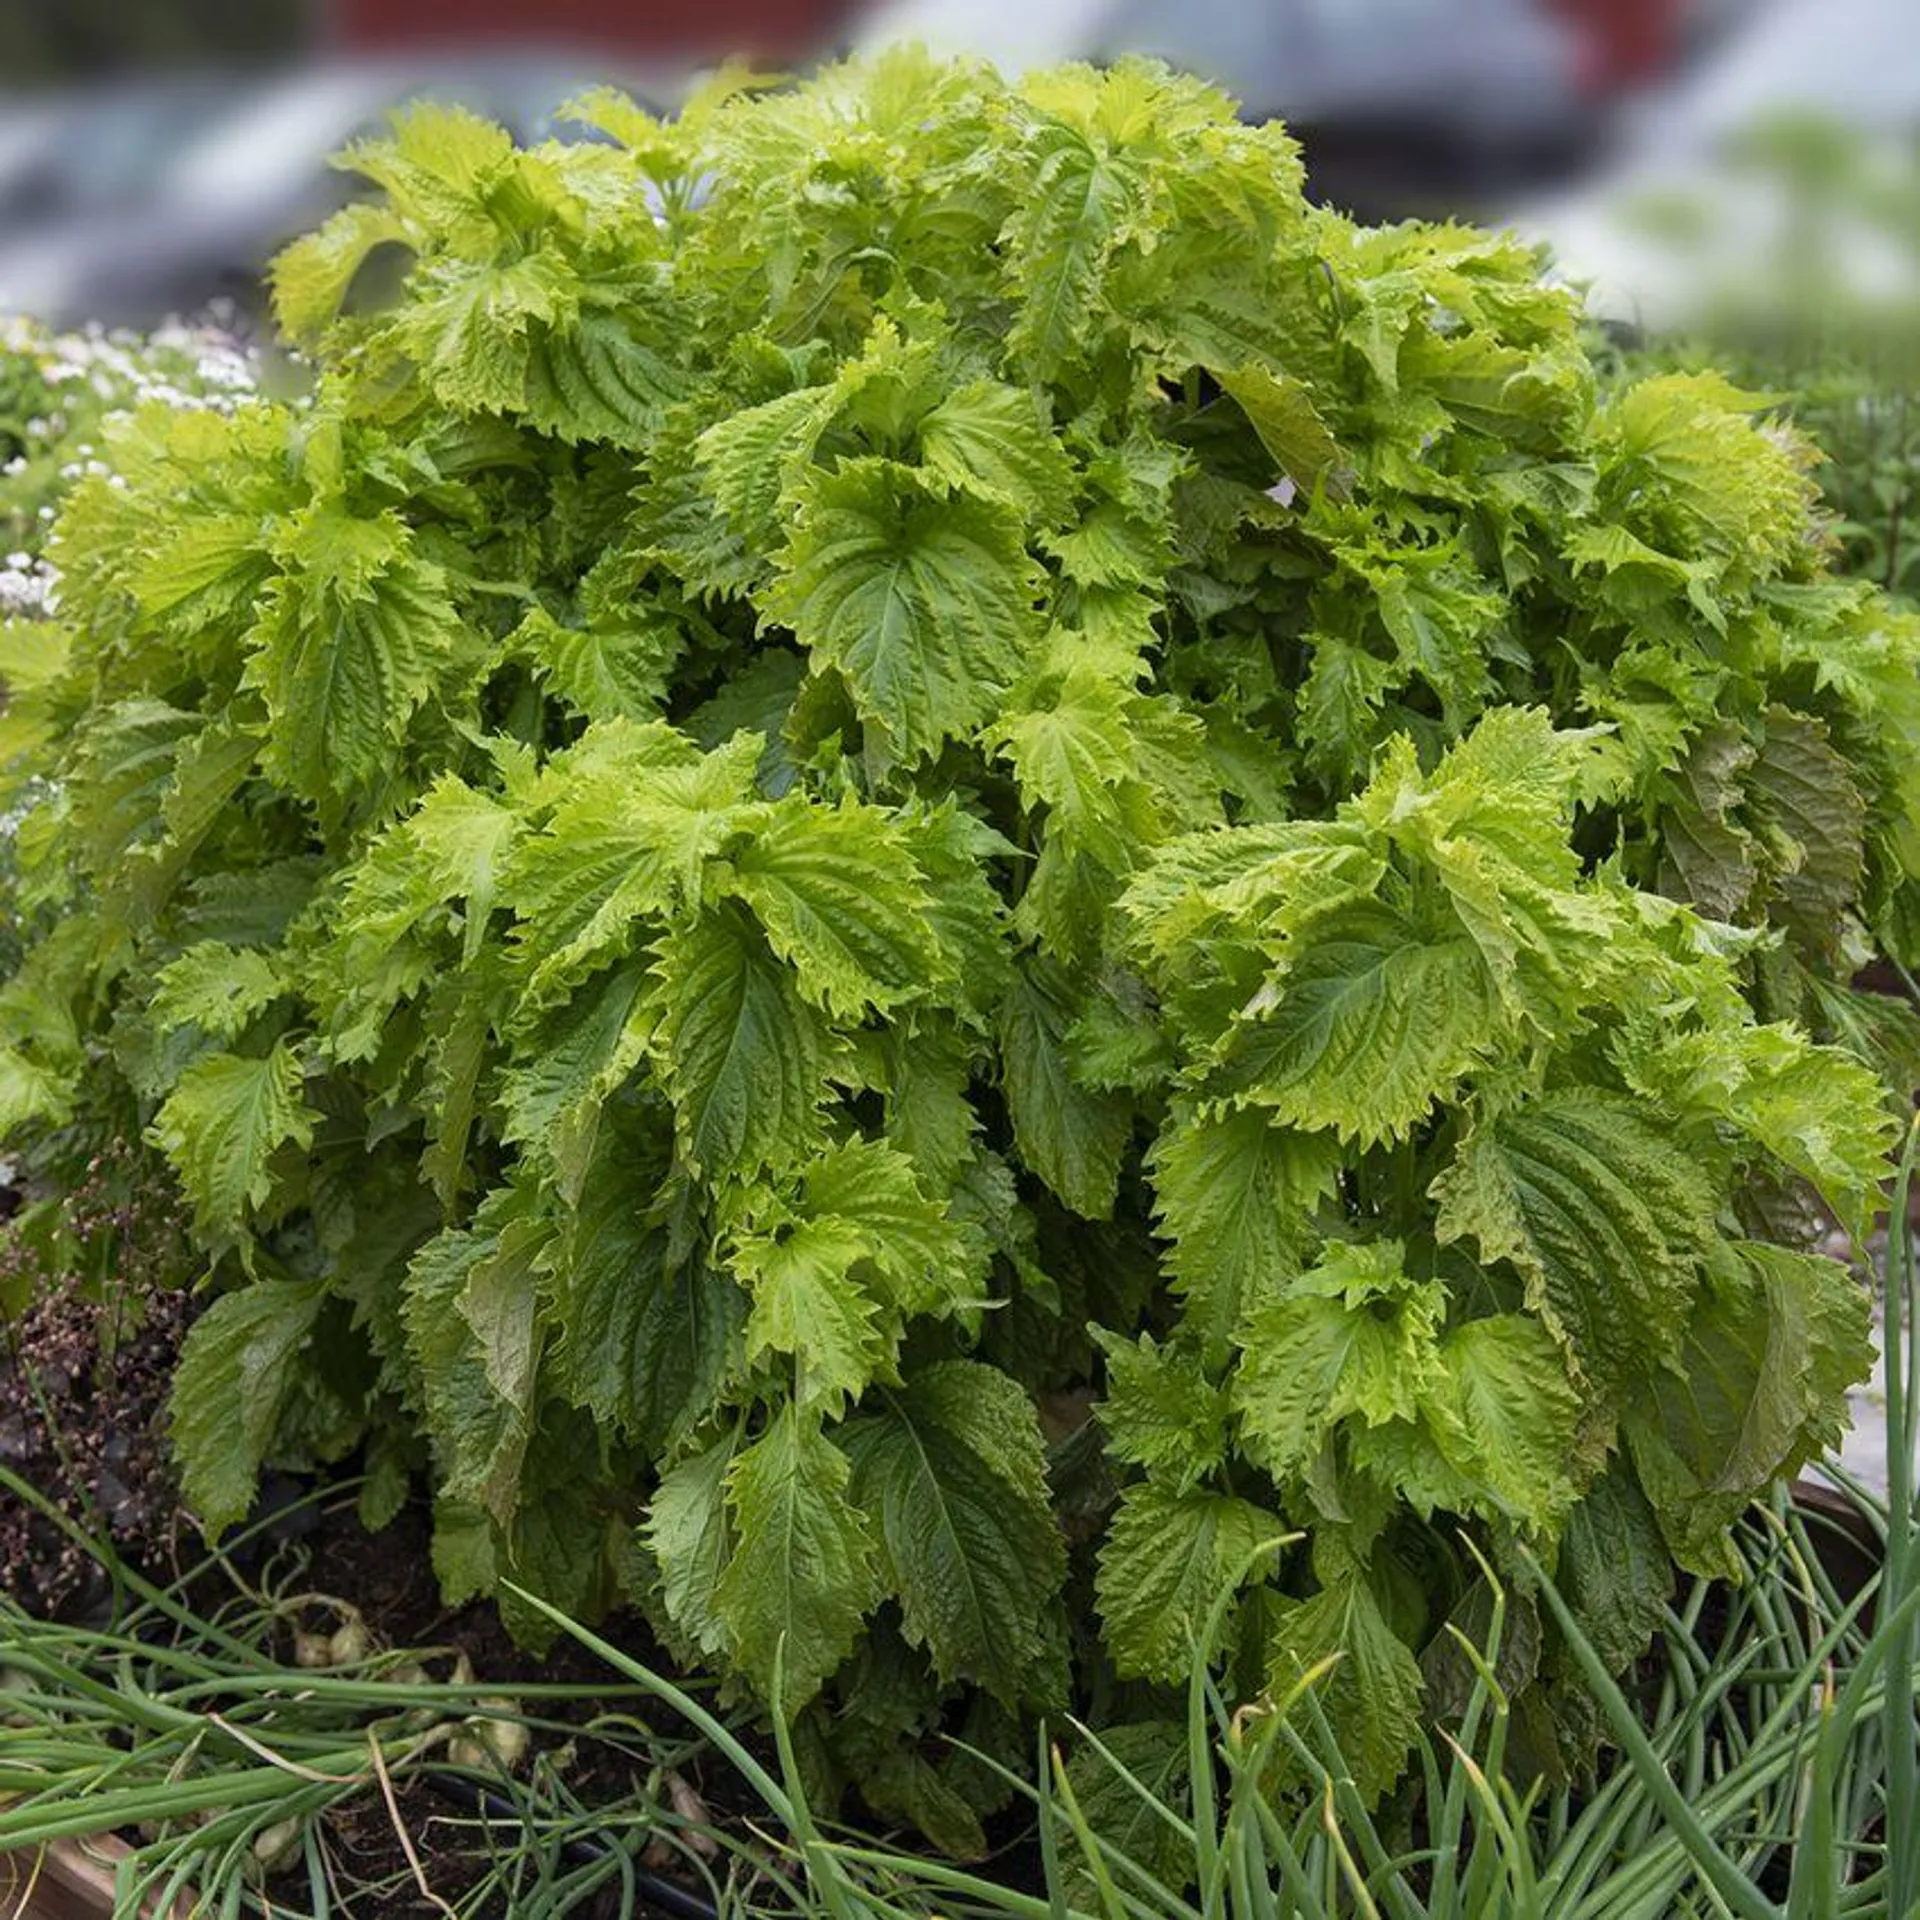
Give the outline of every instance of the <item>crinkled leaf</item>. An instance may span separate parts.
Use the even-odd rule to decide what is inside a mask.
[[[1329,1656],[1338,1662],[1318,1685],[1320,1704],[1339,1743],[1340,1755],[1364,1801],[1375,1802],[1399,1779],[1419,1730],[1423,1680],[1412,1650],[1396,1635],[1367,1579],[1357,1568],[1313,1597],[1287,1610],[1273,1628],[1272,1686],[1277,1691],[1292,1688],[1304,1674]]]
[[[1426,941],[1408,922],[1385,908],[1354,908],[1324,922],[1281,978],[1272,1005],[1235,1027],[1224,1052],[1219,1088],[1237,1101],[1257,1107],[1280,1123],[1312,1131],[1327,1130],[1364,1145],[1405,1137],[1475,1064],[1488,1042],[1494,1016],[1484,964],[1472,941],[1461,938]]]
[[[709,1656],[726,1652],[728,1635],[715,1603],[716,1590],[735,1549],[735,1534],[726,1495],[728,1476],[740,1449],[740,1436],[735,1432],[680,1463],[662,1478],[649,1510],[645,1537],[660,1567],[662,1598],[672,1619]]]
[[[1182,1494],[1224,1465],[1228,1444],[1229,1398],[1225,1390],[1208,1379],[1197,1358],[1177,1348],[1157,1346],[1150,1334],[1131,1342],[1102,1329],[1094,1337],[1106,1359],[1107,1386],[1099,1408],[1099,1423],[1114,1457],[1143,1469],[1158,1482]]]
[[[1437,1388],[1439,1325],[1445,1309],[1444,1287],[1407,1278],[1398,1244],[1335,1248],[1320,1265],[1292,1282],[1280,1296],[1254,1303],[1242,1324],[1232,1387],[1243,1449],[1277,1479],[1302,1471],[1333,1424],[1352,1415],[1373,1426],[1417,1417],[1423,1400]]]
[[[882,461],[856,461],[815,479],[804,489],[782,573],[766,600],[769,616],[787,625],[819,666],[834,666],[845,676],[861,714],[895,755],[915,761],[984,721],[1021,670],[1038,638],[1037,581],[1012,515],[996,503],[974,498],[947,499],[929,490],[911,471]]]
[[[372,779],[403,735],[411,715],[431,694],[454,646],[458,623],[438,571],[408,557],[383,524],[340,518],[310,540],[309,570],[285,576],[268,594],[248,675],[264,696],[273,725],[263,759],[299,795],[317,800]],[[377,536],[383,551],[370,565],[364,551]]]
[[[1341,1160],[1331,1138],[1278,1127],[1257,1107],[1223,1114],[1189,1105],[1175,1110],[1156,1142],[1149,1162],[1161,1226],[1173,1241],[1170,1257],[1174,1288],[1186,1298],[1187,1324],[1198,1329],[1209,1365],[1221,1365],[1243,1311],[1281,1289],[1299,1269],[1301,1253],[1312,1237],[1315,1210],[1332,1193]]]
[[[1104,1218],[1113,1208],[1121,1162],[1132,1134],[1132,1104],[1120,1096],[1087,1091],[1074,1080],[1064,1041],[1072,1018],[1065,975],[1042,963],[1031,963],[1020,970],[1002,1006],[1000,1027],[1004,1086],[1021,1158],[1070,1207],[1089,1218]]]
[[[1846,1427],[1845,1392],[1871,1368],[1868,1303],[1864,1289],[1836,1261],[1753,1242],[1739,1242],[1717,1263],[1670,1365],[1653,1377],[1650,1394],[1629,1404],[1625,1425],[1636,1467],[1676,1559],[1695,1572],[1727,1578],[1739,1563],[1726,1531],[1766,1485],[1837,1447]]]
[[[237,1232],[249,1208],[261,1206],[271,1193],[270,1158],[285,1143],[309,1144],[314,1117],[302,1099],[302,1071],[296,1055],[282,1042],[260,1057],[215,1052],[196,1061],[185,1070],[155,1117],[151,1137],[164,1152],[203,1223],[216,1234]]]
[[[781,803],[732,861],[734,884],[762,923],[772,948],[793,967],[801,992],[830,1013],[846,1015],[895,1006],[926,988],[940,963],[926,923],[930,896],[907,843],[877,809],[846,803],[831,809],[795,800]]]
[[[164,1030],[193,1025],[208,1036],[229,1041],[241,1033],[254,1017],[281,996],[286,985],[281,969],[269,955],[253,949],[228,947],[216,942],[201,942],[189,948],[160,973],[149,1007],[151,1016]]]
[[[733,1657],[767,1699],[775,1700],[775,1672],[783,1678],[777,1704],[783,1712],[798,1712],[851,1652],[865,1615],[883,1597],[884,1577],[870,1522],[848,1499],[851,1474],[847,1457],[811,1417],[789,1405],[732,1461],[727,1473],[727,1497],[734,1528],[735,1547],[713,1592],[713,1609],[725,1629]]]
[[[1476,1126],[1435,1188],[1442,1241],[1472,1238],[1486,1261],[1510,1260],[1525,1281],[1528,1300],[1585,1375],[1603,1388],[1617,1387],[1630,1372],[1676,1352],[1689,1320],[1701,1263],[1715,1236],[1713,1188],[1703,1167],[1684,1150],[1654,1112],[1596,1088],[1568,1088]]]
[[[674,1105],[681,1150],[691,1167],[715,1176],[798,1162],[817,1136],[831,1050],[817,1014],[802,997],[792,974],[768,949],[760,932],[736,912],[711,914],[665,938],[648,992],[658,1010],[655,1043]]]
[[[1034,1406],[1018,1385],[998,1370],[969,1361],[950,1361],[915,1373],[902,1388],[882,1395],[878,1412],[849,1426],[844,1440],[853,1463],[852,1497],[875,1521],[890,1585],[901,1601],[903,1629],[911,1643],[924,1646],[942,1683],[976,1680],[1011,1708],[1033,1698],[1035,1675],[1050,1664],[1061,1626],[1054,1607],[1066,1562],[1047,1496],[1044,1448]]]
[[[1055,524],[1069,512],[1074,476],[1070,460],[1036,405],[1032,393],[983,379],[953,389],[920,421],[918,430],[923,463],[955,489],[1004,502],[1034,523]]]
[[[214,1536],[245,1517],[253,1503],[257,1475],[273,1444],[276,1426],[326,1294],[317,1282],[278,1281],[252,1284],[221,1296],[197,1319],[186,1336],[169,1400],[170,1434],[179,1459],[183,1493],[203,1526]]]
[[[1272,1558],[1259,1550],[1277,1543],[1287,1531],[1276,1517],[1241,1498],[1197,1488],[1183,1494],[1148,1480],[1126,1488],[1099,1555],[1096,1598],[1110,1654],[1122,1675],[1172,1683],[1184,1682],[1210,1614],[1222,1592],[1234,1582],[1259,1578]]]
[[[1561,1351],[1540,1322],[1523,1314],[1500,1314],[1468,1321],[1451,1330],[1438,1345],[1435,1367],[1422,1398],[1422,1410],[1441,1455],[1478,1493],[1482,1511],[1502,1514],[1546,1534],[1552,1534],[1577,1491],[1571,1470],[1576,1430],[1585,1407],[1566,1375]]]
[[[1621,1672],[1644,1652],[1663,1620],[1674,1585],[1673,1563],[1654,1513],[1626,1461],[1617,1459],[1571,1511],[1564,1527],[1556,1576],[1562,1591],[1610,1671]]]

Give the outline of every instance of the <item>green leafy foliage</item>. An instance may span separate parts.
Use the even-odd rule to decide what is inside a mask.
[[[1910,764],[1920,627],[1823,568],[1799,453],[1706,376],[1602,391],[1570,304],[1518,245],[1447,227],[1364,231],[1305,202],[1291,143],[1148,64],[1000,81],[908,54],[772,96],[717,91],[668,127],[599,99],[610,142],[522,151],[470,116],[419,111],[351,157],[384,191],[283,258],[281,314],[318,369],[301,402],[133,416],[62,522],[60,627],[7,657],[24,953],[0,992],[0,1124],[54,1178],[104,1131],[143,1129],[178,1171],[217,1292],[183,1362],[175,1425],[190,1493],[210,1527],[239,1518],[262,1462],[431,1449],[436,1567],[453,1598],[513,1583],[581,1611],[624,1592],[686,1658],[792,1717],[819,1767],[968,1850],[995,1790],[940,1737],[1025,1765],[1030,1714],[1092,1699],[1151,1729],[1203,1644],[1238,1704],[1310,1683],[1349,1728],[1361,1792],[1389,1792],[1421,1722],[1424,1652],[1486,1587],[1557,1553],[1610,1661],[1631,1660],[1674,1563],[1714,1569],[1742,1504],[1825,1442],[1864,1352],[1853,1281],[1791,1240],[1797,1201],[1866,1224],[1915,1044],[1847,975],[1869,953],[1919,958],[1920,790]],[[1535,1743],[1582,1737],[1565,1660],[1516,1676]],[[411,262],[388,310],[349,297],[374,246]]]

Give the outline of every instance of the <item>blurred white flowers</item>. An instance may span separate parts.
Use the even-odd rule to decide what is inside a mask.
[[[15,546],[0,565],[0,620],[46,617],[58,607],[58,572],[41,555],[63,494],[83,477],[96,476],[117,484],[109,461],[113,419],[148,403],[231,413],[259,390],[259,365],[252,351],[219,322],[170,321],[148,336],[97,327],[56,334],[26,319],[0,316],[0,539]]]

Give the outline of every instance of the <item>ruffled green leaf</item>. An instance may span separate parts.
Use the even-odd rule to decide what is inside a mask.
[[[1617,1388],[1629,1374],[1675,1354],[1690,1319],[1703,1261],[1716,1236],[1713,1187],[1705,1168],[1643,1107],[1593,1088],[1571,1088],[1550,1094],[1477,1126],[1436,1186],[1442,1241],[1473,1239],[1485,1261],[1510,1261],[1525,1282],[1528,1301],[1585,1376],[1603,1389]]]
[[[1043,1442],[1032,1402],[1003,1372],[970,1361],[952,1361],[915,1373],[903,1388],[883,1394],[876,1413],[848,1426],[844,1441],[853,1464],[852,1498],[876,1523],[889,1585],[900,1599],[904,1632],[912,1644],[924,1646],[942,1683],[979,1682],[1010,1708],[1037,1698],[1036,1680],[1055,1665],[1065,1625],[1055,1603],[1065,1572],[1065,1554],[1048,1502]]]
[[[1018,523],[1005,508],[983,499],[945,499],[909,470],[884,461],[862,460],[810,480],[802,492],[781,575],[765,599],[768,616],[789,627],[820,668],[833,667],[844,675],[861,715],[893,754],[912,762],[980,725],[1023,669],[1039,638],[1036,573],[1025,553]]]
[[[312,1139],[314,1116],[302,1099],[303,1074],[295,1053],[282,1042],[260,1057],[218,1053],[203,1056],[184,1071],[153,1120],[152,1138],[166,1155],[203,1224],[217,1235],[237,1233],[250,1209],[264,1205],[273,1187],[268,1163],[275,1152],[290,1142],[305,1148]]]
[[[777,1705],[790,1715],[806,1704],[853,1649],[863,1619],[884,1593],[884,1576],[871,1523],[849,1497],[851,1470],[846,1455],[809,1415],[790,1405],[780,1410],[764,1433],[736,1455],[726,1471],[727,1500],[734,1530],[734,1548],[713,1593],[713,1608],[727,1636],[731,1655],[769,1701],[776,1699],[775,1674],[782,1676]]]
[[[1126,1488],[1099,1555],[1095,1595],[1109,1652],[1122,1675],[1172,1683],[1185,1681],[1208,1620],[1222,1592],[1237,1582],[1261,1579],[1273,1557],[1260,1550],[1279,1544],[1287,1530],[1276,1517],[1244,1499],[1198,1488],[1182,1493],[1148,1480]]]

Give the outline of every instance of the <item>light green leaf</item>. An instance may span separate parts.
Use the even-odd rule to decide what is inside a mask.
[[[192,1025],[210,1037],[230,1041],[243,1031],[255,1015],[273,1003],[287,989],[280,968],[270,956],[255,949],[235,948],[216,942],[200,942],[187,949],[159,973],[149,1005],[150,1018],[165,1032]]]
[[[867,1253],[868,1240],[856,1225],[831,1215],[782,1224],[779,1233],[736,1237],[729,1262],[754,1301],[745,1331],[748,1361],[767,1351],[793,1356],[795,1404],[837,1415],[876,1379],[897,1380],[893,1359],[897,1325],[862,1286],[852,1271]]]
[[[775,952],[793,967],[800,991],[829,1014],[847,1017],[872,1009],[888,1010],[923,992],[937,975],[941,959],[926,922],[931,897],[908,845],[882,810],[848,801],[829,809],[793,796],[778,804],[732,860],[731,887],[751,906]]]
[[[531,1415],[534,1404],[534,1373],[542,1340],[536,1319],[538,1270],[553,1229],[550,1221],[537,1216],[507,1220],[494,1243],[468,1268],[456,1308],[473,1336],[474,1350],[492,1390],[504,1402]]]
[[[215,1536],[244,1518],[252,1506],[258,1472],[273,1445],[281,1410],[294,1386],[306,1345],[327,1295],[319,1282],[255,1282],[217,1298],[187,1332],[169,1400],[169,1429],[179,1459],[184,1497],[208,1533]]]
[[[540,675],[544,686],[590,722],[622,717],[641,721],[658,717],[664,704],[673,671],[684,646],[684,636],[676,622],[662,618],[647,619],[637,608],[630,624],[565,626],[543,611],[530,613],[513,635],[516,648]]]
[[[1071,462],[1040,412],[1031,393],[983,379],[953,389],[918,424],[923,463],[955,489],[1004,502],[1033,524],[1056,525],[1071,511],[1074,476]]]
[[[73,1074],[37,1062],[12,1046],[0,1047],[0,1140],[17,1143],[30,1129],[42,1124],[60,1125],[72,1111],[75,1088]]]
[[[810,480],[802,494],[782,573],[764,601],[768,617],[788,626],[819,666],[841,670],[862,716],[894,755],[913,762],[980,725],[1023,669],[1039,637],[1037,572],[1025,552],[1018,523],[1007,510],[987,500],[943,498],[905,468],[883,461],[858,459]]]
[[[276,1150],[290,1141],[304,1147],[311,1142],[314,1117],[301,1098],[302,1074],[298,1059],[284,1042],[259,1058],[220,1053],[205,1055],[187,1068],[156,1115],[150,1136],[166,1155],[203,1224],[218,1234],[237,1233],[248,1209],[264,1205],[273,1185],[268,1163]]]
[[[1404,1271],[1404,1250],[1395,1242],[1333,1247],[1320,1265],[1292,1282],[1280,1298],[1255,1302],[1242,1325],[1232,1389],[1244,1450],[1277,1479],[1300,1473],[1334,1425],[1350,1415],[1373,1425],[1417,1418],[1423,1398],[1434,1388],[1438,1359],[1438,1331],[1447,1307],[1444,1283],[1411,1281]]]
[[[391,207],[358,200],[334,213],[320,228],[290,245],[274,259],[270,272],[275,314],[289,338],[311,344],[335,318],[357,273],[372,253],[384,244],[411,245],[413,237],[407,224]]]
[[[662,1478],[649,1510],[644,1536],[660,1567],[662,1599],[672,1620],[708,1655],[724,1654],[728,1643],[727,1629],[715,1605],[715,1592],[737,1545],[726,1497],[727,1479],[742,1444],[737,1429],[708,1449],[685,1460]]]
[[[1027,806],[1048,809],[1048,829],[1116,874],[1126,872],[1144,830],[1154,838],[1151,812],[1141,821],[1137,780],[1140,752],[1127,723],[1127,690],[1094,671],[1076,668],[1052,687],[1043,706],[1022,706],[1003,714],[989,737],[1014,767]]]
[[[1406,1137],[1482,1058],[1494,1028],[1494,1009],[1483,961],[1472,942],[1458,936],[1429,942],[1403,917],[1384,907],[1355,907],[1322,921],[1280,978],[1269,1006],[1235,1027],[1224,1049],[1217,1090],[1267,1113],[1276,1122],[1309,1130],[1332,1130],[1344,1141],[1368,1145]]]
[[[1561,1351],[1541,1323],[1526,1315],[1508,1313],[1468,1321],[1452,1329],[1439,1344],[1437,1362],[1421,1399],[1428,1427],[1443,1459],[1480,1493],[1476,1509],[1492,1517],[1504,1515],[1551,1537],[1577,1494],[1571,1470],[1576,1430],[1586,1408],[1567,1377]]]
[[[395,334],[421,371],[435,399],[458,413],[511,412],[525,407],[532,342],[549,328],[569,324],[578,308],[578,282],[555,251],[536,245],[504,260],[472,261],[443,256],[417,274],[413,296],[396,317]]]
[[[473,1504],[436,1495],[433,1506],[433,1528],[430,1550],[431,1562],[443,1604],[456,1608],[495,1590],[500,1575],[494,1529],[486,1514]]]
[[[498,886],[522,827],[516,810],[450,776],[443,776],[428,791],[413,813],[375,838],[353,865],[329,937],[305,970],[304,991],[325,1019],[329,1053],[336,1062],[365,1061],[380,1052],[396,1007],[445,976],[450,934],[460,931],[460,953],[470,968],[483,951]],[[485,997],[477,976],[469,975],[474,996]]]
[[[1709,1119],[1731,1126],[1811,1182],[1844,1226],[1862,1239],[1882,1203],[1882,1183],[1889,1175],[1898,1124],[1886,1106],[1882,1082],[1873,1070],[1838,1048],[1815,1046],[1798,1028],[1784,1024],[1752,1025],[1718,1021],[1690,1032],[1677,1030],[1672,1021],[1629,1022],[1613,1051],[1631,1085],[1679,1115]]]
[[[792,1166],[804,1159],[821,1131],[820,1114],[832,1051],[818,1016],[800,995],[792,974],[772,955],[759,931],[735,908],[706,916],[664,938],[647,994],[657,1011],[654,1045],[674,1107],[681,1151],[689,1166],[711,1181],[747,1177],[767,1166]]]
[[[668,407],[683,397],[690,383],[670,345],[645,337],[647,329],[638,323],[643,309],[632,288],[583,288],[597,304],[585,306],[562,325],[534,329],[524,369],[525,412],[530,424],[570,444],[599,442],[632,449],[645,448]]]
[[[1038,136],[1039,167],[1025,188],[1007,232],[1009,275],[1022,300],[1010,343],[1038,381],[1045,381],[1082,347],[1090,319],[1101,311],[1100,282],[1120,225],[1134,204],[1134,185],[1127,170],[1076,128],[1054,123]]]
[[[593,967],[632,949],[638,922],[660,922],[702,896],[706,866],[747,834],[753,821],[752,784],[760,749],[749,736],[703,756],[682,736],[663,726],[602,725],[581,737],[564,781],[552,779],[560,795],[545,830],[519,844],[504,890],[521,922],[518,939],[536,960],[533,987],[537,995],[556,994]]]
[[[975,1250],[941,1204],[928,1197],[914,1164],[901,1151],[885,1142],[854,1140],[829,1149],[806,1167],[797,1218],[838,1219],[859,1233],[867,1260],[884,1296],[905,1312],[923,1312],[964,1303],[986,1285]]]
[[[368,783],[380,774],[415,710],[429,698],[455,645],[458,622],[438,569],[410,557],[405,533],[389,520],[367,521],[336,514],[307,523],[294,556],[301,564],[270,588],[253,639],[247,679],[263,693],[271,722],[261,761],[303,798],[324,801]]]
[[[768,554],[780,543],[782,495],[802,476],[833,413],[833,392],[826,387],[805,387],[732,414],[701,432],[696,451],[716,503],[740,536],[760,555]]]
[[[1188,1102],[1176,1105],[1153,1148],[1149,1163],[1160,1226],[1173,1242],[1170,1260],[1175,1291],[1186,1297],[1186,1325],[1197,1330],[1208,1366],[1223,1366],[1241,1316],[1257,1302],[1272,1298],[1299,1271],[1301,1253],[1313,1237],[1315,1211],[1333,1192],[1342,1159],[1332,1137],[1279,1128],[1257,1107],[1221,1113]]]
[[[1283,473],[1303,493],[1310,495],[1324,484],[1335,498],[1342,497],[1349,479],[1347,465],[1338,442],[1321,417],[1305,384],[1291,375],[1277,375],[1254,363],[1218,371],[1219,384],[1246,414],[1262,445]]]
[[[222,625],[247,608],[271,574],[262,521],[257,515],[236,512],[183,519],[171,527],[140,558],[129,585],[144,610],[169,626]]]
[[[853,1648],[865,1616],[883,1597],[884,1578],[869,1521],[848,1498],[851,1473],[846,1455],[822,1431],[816,1419],[789,1405],[778,1413],[762,1435],[739,1453],[728,1470],[727,1488],[737,1544],[713,1593],[714,1611],[726,1630],[734,1659],[766,1699],[773,1700],[776,1666],[783,1676],[779,1710],[791,1716],[810,1701]]]

